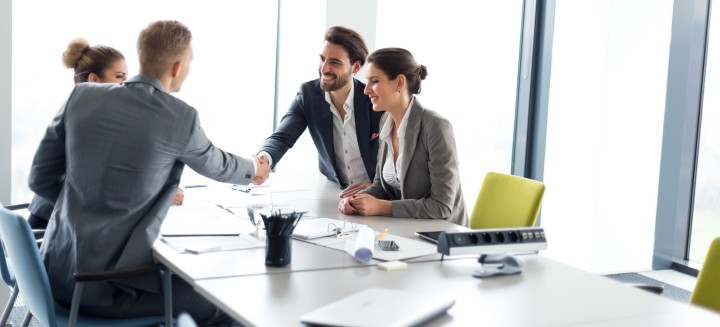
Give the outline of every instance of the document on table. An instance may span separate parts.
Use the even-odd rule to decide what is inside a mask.
[[[356,242],[357,233],[353,232],[343,237],[335,237],[335,233],[328,233],[327,230],[328,223],[332,223],[336,226],[342,226],[343,221],[326,218],[320,218],[305,221],[301,221],[295,229],[294,238],[299,240],[345,252],[347,242]],[[385,261],[403,260],[437,253],[437,246],[429,243],[390,234],[386,234],[383,240],[394,241],[399,247],[399,251],[383,251],[376,244],[373,253],[373,259]],[[357,224],[352,224],[358,228],[353,230],[366,225]],[[332,234],[332,236],[317,236],[324,233],[325,235]],[[297,233],[299,228],[301,234]],[[304,222],[306,226],[301,226]],[[349,225],[344,225],[349,229]],[[344,223],[350,224],[348,221]]]
[[[384,240],[390,240],[395,241],[399,248],[399,251],[383,251],[376,244],[373,253],[373,259],[385,261],[403,260],[437,253],[437,249],[436,245],[386,233]],[[342,238],[328,237],[320,238],[309,240],[302,240],[318,245],[323,246],[345,252],[346,246],[346,242],[356,242],[356,234],[351,237]]]
[[[350,233],[356,231],[361,227],[367,226],[362,224],[357,224],[347,221],[339,220],[328,218],[316,218],[318,219],[301,220],[297,225],[293,233],[293,238],[304,240],[310,240],[337,235],[338,229],[342,233]]]
[[[222,183],[218,183],[210,185],[203,190],[208,201],[226,209],[235,208],[243,208],[249,205],[261,203],[269,205],[273,204],[272,195],[278,193],[292,192],[309,190],[308,188],[291,185],[241,185]]]
[[[234,236],[217,236],[195,237],[162,237],[161,241],[180,253],[185,253],[186,249],[190,248],[195,244],[203,243],[202,244],[214,243],[218,244],[218,248],[207,252],[242,250],[242,249],[261,248],[265,246],[265,241],[251,235],[245,234]]]
[[[161,227],[160,233],[165,236],[192,236],[215,235],[238,235],[243,232],[249,233],[256,230],[247,219],[242,219],[204,200],[194,199],[180,206],[171,206],[164,222]]]

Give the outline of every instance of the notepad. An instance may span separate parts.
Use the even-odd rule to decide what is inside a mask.
[[[370,288],[324,306],[300,317],[302,323],[332,326],[416,326],[427,322],[445,313],[455,303],[454,299],[443,296],[438,296],[392,289],[380,288]]]

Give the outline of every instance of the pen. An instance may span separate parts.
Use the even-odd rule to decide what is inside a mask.
[[[378,237],[378,240],[382,240],[386,235],[388,231],[388,230],[389,229],[385,228]]]
[[[186,190],[188,188],[199,188],[208,186],[203,184],[199,184],[197,185],[187,185],[185,186]]]
[[[229,186],[229,187],[234,190],[246,193],[248,193],[250,192],[250,188],[245,186],[241,186],[234,184],[233,184]]]

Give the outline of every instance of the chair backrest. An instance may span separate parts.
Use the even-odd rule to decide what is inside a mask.
[[[706,259],[700,271],[693,291],[690,298],[690,303],[708,308],[720,312],[720,237],[717,237],[711,244],[706,256]]]
[[[56,327],[54,303],[46,270],[43,264],[33,235],[29,225],[23,217],[0,207],[0,236],[7,254],[8,263],[12,266],[18,286],[25,304],[37,319],[46,327]]]
[[[508,228],[519,227],[530,227],[534,226],[541,206],[545,185],[541,182],[522,177],[494,172],[489,172],[486,176],[478,196],[470,218],[470,229],[479,229]]]

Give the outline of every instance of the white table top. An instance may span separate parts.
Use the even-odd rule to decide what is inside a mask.
[[[278,268],[265,266],[265,248],[258,248],[242,250],[213,252],[198,254],[180,253],[158,240],[153,247],[154,255],[157,260],[170,268],[183,278],[189,281],[210,278],[293,272],[299,271],[377,265],[379,261],[373,260],[364,263],[360,263],[347,253],[297,240],[293,240],[292,251],[292,263],[289,267]],[[275,203],[309,210],[314,218],[323,217],[354,222],[367,225],[374,230],[379,231],[388,228],[390,234],[420,240],[413,234],[418,231],[454,230],[466,228],[442,220],[399,218],[373,216],[366,217],[340,214],[337,209],[339,188],[333,183],[323,178],[314,178],[307,184],[301,184],[313,188],[308,190],[278,193],[272,196]],[[434,254],[429,256],[411,259],[410,261],[439,260],[440,254]],[[204,189],[191,189],[186,196],[201,196]],[[173,223],[169,216],[164,223]],[[249,221],[247,230],[251,232]]]
[[[365,267],[297,272],[291,273],[202,280],[196,282],[196,289],[240,322],[249,326],[301,326],[299,317],[322,306],[370,287],[380,287],[404,290],[433,295],[450,295],[457,301],[447,314],[432,321],[429,326],[663,326],[718,325],[720,316],[649,293],[598,275],[590,274],[537,255],[520,256],[526,261],[525,271],[519,275],[479,279],[473,278],[472,273],[478,266],[476,259],[452,260],[412,263],[407,270],[386,272],[374,267]],[[688,324],[689,320],[703,324]]]
[[[283,269],[264,266],[265,248],[199,254],[181,254],[159,241],[153,247],[156,259],[169,267],[211,301],[239,321],[249,326],[300,326],[299,316],[322,306],[370,287],[394,288],[422,293],[451,295],[457,303],[443,316],[430,322],[430,326],[475,326],[482,325],[505,326],[720,326],[720,314],[663,298],[607,278],[573,268],[538,255],[522,255],[527,264],[521,275],[476,279],[471,275],[479,265],[476,258],[451,258],[441,262],[436,254],[410,260],[408,270],[388,272],[377,269],[375,259],[361,264],[345,252],[299,241],[293,241],[292,265]],[[391,234],[417,239],[413,234],[418,231],[465,229],[445,221],[401,218],[347,216],[337,212],[339,188],[335,184],[313,174],[287,179],[292,182],[303,178],[310,181],[300,185],[311,189],[273,194],[273,203],[309,210],[316,217],[325,217],[365,224],[376,230],[389,229]]]

